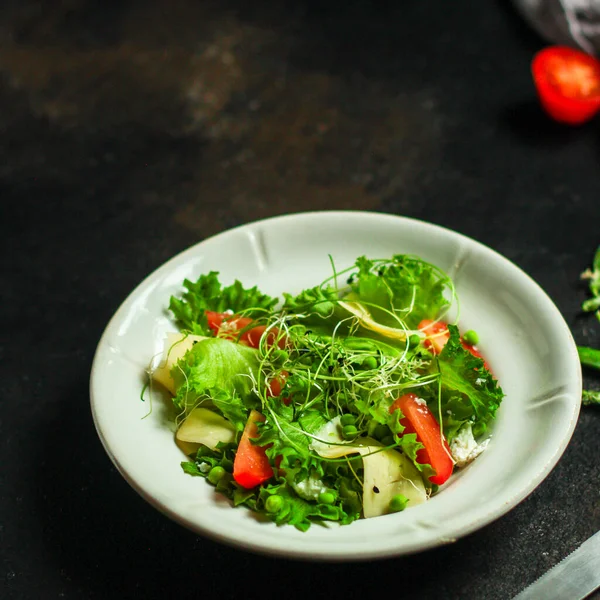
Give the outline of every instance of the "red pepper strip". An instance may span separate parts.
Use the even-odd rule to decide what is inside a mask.
[[[563,46],[552,46],[542,50],[534,56],[531,67],[532,74],[541,105],[548,115],[558,122],[576,125],[581,124],[591,119],[600,109],[600,61],[584,52]]]
[[[252,444],[251,439],[256,439],[259,435],[257,423],[265,421],[265,417],[259,412],[252,410],[245,427],[234,460],[233,475],[234,479],[238,484],[247,489],[251,489],[259,485],[273,477],[273,471],[265,452],[266,448]]]
[[[259,348],[261,339],[267,328],[267,326],[261,325],[253,328],[242,334],[241,339],[247,341],[248,346],[255,348]],[[273,327],[269,329],[266,340],[266,344],[270,346],[277,343],[278,347],[282,349],[286,348],[287,341],[284,336],[279,337],[279,330]]]
[[[425,446],[417,452],[417,462],[430,465],[436,473],[429,478],[430,482],[440,485],[446,482],[452,474],[454,464],[447,441],[441,432],[440,426],[435,417],[423,400],[413,393],[407,393],[395,401],[390,408],[390,414],[399,408],[404,416],[399,422],[405,427],[403,434],[417,433],[417,440]]]

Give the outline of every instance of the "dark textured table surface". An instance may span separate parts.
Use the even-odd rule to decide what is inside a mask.
[[[599,122],[575,130],[551,124],[537,109],[528,62],[543,42],[530,32],[504,2],[382,1],[259,0],[253,3],[140,0],[114,3],[80,0],[41,2],[12,0],[0,7],[0,171],[1,231],[0,598],[80,598],[395,597],[489,600],[508,599],[600,528],[600,409],[584,408],[571,442],[556,468],[530,497],[501,519],[454,544],[413,557],[358,564],[309,564],[256,556],[200,538],[160,515],[137,495],[115,470],[96,436],[89,409],[88,380],[94,349],[110,316],[139,281],[172,255],[214,233],[257,218],[312,209],[365,209],[422,218],[454,229],[493,247],[528,272],[557,303],[579,343],[600,345],[600,323],[578,311],[587,289],[577,280],[600,240]],[[600,379],[586,372],[586,386],[599,386]]]

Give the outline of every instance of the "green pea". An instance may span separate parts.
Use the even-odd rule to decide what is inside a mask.
[[[224,468],[220,466],[214,466],[209,472],[207,476],[208,481],[215,486],[223,478],[226,472]]]
[[[367,357],[363,359],[362,366],[364,369],[369,370],[373,370],[378,368],[378,362],[376,358],[372,356],[367,356]]]
[[[381,443],[385,446],[390,446],[394,444],[395,442],[394,437],[391,435],[386,435],[381,439]]]
[[[414,348],[418,346],[419,345],[421,341],[421,337],[417,334],[411,334],[408,339],[409,346],[410,348]]]
[[[278,350],[273,350],[270,355],[270,358],[274,361],[282,361],[282,362],[286,361],[289,357],[289,353],[287,351],[280,349],[276,349]]]
[[[356,420],[354,415],[349,413],[341,416],[340,421],[342,427],[351,425],[355,425]]]
[[[278,495],[272,495],[267,498],[265,505],[265,509],[270,513],[278,513],[283,507],[284,501],[282,497]]]
[[[474,345],[478,343],[479,341],[479,335],[473,330],[469,330],[463,335],[463,339],[466,343],[470,345]]]
[[[334,504],[336,500],[336,496],[334,493],[330,492],[323,492],[318,495],[318,502],[322,504],[330,505]]]
[[[373,435],[375,438],[381,440],[387,436],[389,436],[390,430],[389,432],[389,428],[385,425],[381,424],[377,424],[377,425],[374,430]]]
[[[409,500],[405,496],[401,494],[396,494],[398,495],[393,496],[390,502],[389,507],[391,511],[395,512],[399,512],[405,509],[407,505]]]
[[[344,438],[347,439],[355,438],[358,434],[358,431],[355,425],[347,425],[342,428],[342,433]]]

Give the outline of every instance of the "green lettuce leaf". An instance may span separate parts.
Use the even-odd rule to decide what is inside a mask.
[[[185,278],[184,285],[186,289],[181,298],[171,296],[169,308],[175,317],[181,330],[200,335],[212,335],[207,323],[206,311],[213,311],[221,313],[230,310],[236,314],[242,313],[246,316],[253,318],[261,317],[265,312],[270,310],[277,304],[278,300],[260,292],[256,286],[247,289],[237,280],[230,286],[222,287],[218,277],[218,272],[212,271],[206,275],[202,275],[195,283]]]
[[[276,457],[281,461],[280,465],[281,469],[285,469],[302,467],[303,471],[300,478],[307,477],[310,471],[316,468],[318,477],[322,474],[319,459],[311,454],[310,445],[312,441],[311,434],[313,435],[327,423],[327,419],[320,411],[311,409],[304,412],[301,416],[297,417],[293,407],[280,402],[271,404],[269,413],[267,415],[267,422],[259,425],[260,435],[257,443],[261,446],[271,445],[265,453],[274,461]]]
[[[316,286],[305,290],[296,295],[284,293],[284,304],[282,310],[290,315],[302,315],[291,322],[300,323],[312,332],[325,335],[331,334],[335,326],[349,314],[338,305],[339,297],[338,291],[330,286]],[[347,331],[347,326],[341,330]]]
[[[395,434],[394,439],[398,439],[398,449],[402,451],[413,463],[416,468],[422,475],[424,484],[430,488],[431,484],[429,477],[435,475],[435,471],[430,464],[417,462],[417,452],[425,446],[418,441],[416,433],[403,434],[404,428],[399,421],[404,417],[401,410],[397,409],[393,414],[389,416],[387,423],[391,431]]]
[[[304,290],[295,296],[288,293],[283,294],[285,301],[282,309],[290,313],[297,313],[314,312],[324,318],[328,318],[337,305],[338,297],[338,293],[334,288],[329,286],[324,287],[317,286]]]
[[[247,419],[248,409],[259,407],[259,402],[253,390],[254,384],[259,376],[259,356],[257,350],[219,338],[208,338],[197,343],[191,349],[171,370],[176,392],[173,402],[180,413],[189,413],[198,403],[199,399],[205,399],[213,404],[235,425],[238,430],[242,430]]]
[[[394,314],[403,321],[408,329],[416,329],[422,319],[436,319],[441,311],[450,304],[444,293],[450,287],[450,282],[447,276],[434,266],[418,258],[406,255],[395,255],[391,261],[372,261],[363,256],[356,260],[357,273],[350,277],[352,295],[348,298],[365,304],[375,320],[383,325],[397,328],[399,323]]]
[[[439,419],[438,411],[443,416],[444,434],[450,443],[464,422],[472,421],[474,437],[478,437],[486,431],[489,422],[493,420],[503,398],[504,394],[497,381],[485,366],[483,360],[474,356],[463,348],[457,326],[449,325],[450,338],[438,358],[437,362],[441,377],[441,411],[429,406]]]

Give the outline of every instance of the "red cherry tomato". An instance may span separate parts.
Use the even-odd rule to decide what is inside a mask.
[[[417,461],[421,464],[430,464],[436,473],[429,478],[432,483],[440,485],[446,482],[452,473],[454,464],[447,441],[443,435],[438,422],[423,400],[413,393],[407,393],[395,401],[390,408],[390,412],[400,409],[405,417],[399,422],[405,427],[404,434],[416,433],[418,441],[425,446],[417,452]]]
[[[584,52],[563,46],[552,46],[542,50],[535,55],[531,67],[533,78],[542,107],[556,121],[569,124],[581,124],[591,119],[600,109],[600,61]]]

